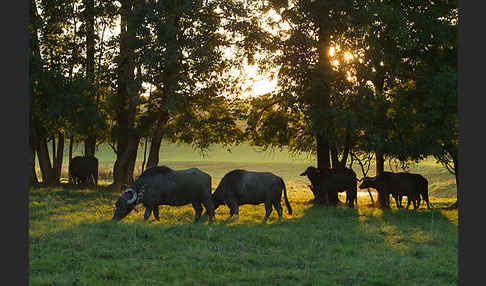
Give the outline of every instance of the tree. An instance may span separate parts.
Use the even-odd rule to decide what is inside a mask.
[[[282,17],[276,20],[269,20],[271,26],[280,26],[280,32],[272,34],[267,32],[268,39],[261,41],[262,46],[267,47],[267,54],[258,62],[265,67],[278,68],[279,90],[272,94],[253,100],[252,108],[248,116],[248,124],[247,133],[252,143],[263,148],[288,146],[292,152],[311,152],[316,155],[318,168],[326,168],[341,163],[342,159],[347,158],[350,146],[341,148],[343,156],[340,162],[338,158],[338,145],[350,140],[350,135],[348,131],[336,132],[341,127],[338,119],[345,94],[350,92],[341,84],[341,75],[331,65],[329,51],[333,44],[333,38],[347,28],[346,22],[352,5],[351,1],[289,1],[288,5],[282,1],[272,1],[274,10]],[[348,129],[352,122],[345,120],[343,130]]]
[[[384,161],[385,157],[398,159],[404,165],[409,161],[420,161],[428,155],[427,134],[423,133],[421,127],[428,122],[426,118],[417,116],[422,104],[430,98],[430,92],[412,92],[421,76],[430,77],[436,68],[430,65],[430,59],[438,59],[430,53],[435,47],[445,45],[451,46],[451,38],[455,38],[456,32],[451,22],[457,21],[457,1],[428,2],[404,1],[362,1],[353,18],[355,28],[347,31],[343,39],[357,39],[355,47],[351,44],[351,49],[360,59],[354,67],[357,78],[373,83],[375,99],[371,106],[374,111],[373,118],[366,127],[360,141],[360,148],[369,152],[376,151],[376,173],[379,174],[384,171]],[[380,195],[378,199],[381,206],[389,207],[388,197]]]
[[[44,183],[51,184],[57,184],[60,180],[65,137],[69,133],[71,138],[82,133],[82,125],[102,121],[100,117],[90,115],[89,111],[94,109],[94,105],[88,99],[85,93],[87,89],[85,77],[82,73],[82,60],[76,51],[80,51],[78,25],[79,21],[78,1],[34,1],[30,2],[29,28],[30,32],[30,59],[29,82],[31,89],[30,114],[30,139],[31,149],[37,153]],[[90,122],[80,122],[77,117],[91,118]],[[49,140],[52,144],[52,150],[50,153],[48,146]],[[34,160],[31,165],[35,169]]]
[[[211,1],[121,1],[121,17],[120,52],[118,56],[118,90],[113,102],[116,126],[112,131],[112,137],[116,145],[117,158],[114,168],[114,185],[132,182],[137,149],[141,137],[153,132],[148,167],[157,164],[161,138],[169,138],[173,142],[189,143],[202,150],[215,143],[231,144],[240,141],[241,133],[237,125],[233,110],[224,108],[232,105],[221,95],[229,89],[224,83],[227,78],[226,74],[230,68],[238,65],[238,61],[225,56],[223,49],[239,41],[225,34],[221,28],[240,36],[240,30],[245,28],[244,10],[241,2]],[[142,81],[156,88],[147,99],[142,96]]]

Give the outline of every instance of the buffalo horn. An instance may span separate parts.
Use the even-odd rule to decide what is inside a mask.
[[[133,193],[133,195],[132,199],[128,200],[127,201],[128,204],[130,204],[134,203],[137,199],[137,192],[132,189],[128,189],[124,192],[129,192],[129,191]]]

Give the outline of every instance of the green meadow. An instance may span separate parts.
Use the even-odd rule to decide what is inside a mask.
[[[160,208],[161,221],[143,221],[143,212],[133,212],[118,224],[111,221],[115,202],[119,194],[109,188],[115,155],[109,146],[101,145],[97,153],[100,163],[100,186],[96,189],[58,187],[52,188],[39,187],[29,189],[29,285],[422,285],[458,285],[458,211],[441,209],[457,200],[454,177],[431,158],[411,167],[409,171],[420,173],[429,180],[429,192],[434,209],[428,211],[422,204],[419,210],[397,210],[393,202],[391,209],[383,210],[374,207],[367,192],[359,193],[358,208],[314,206],[308,202],[313,196],[307,187],[308,179],[299,175],[308,165],[315,165],[315,159],[309,156],[293,156],[286,151],[262,152],[245,145],[233,147],[230,152],[216,145],[204,155],[188,146],[165,144],[161,148],[160,163],[175,169],[197,167],[213,176],[213,190],[226,172],[236,168],[271,171],[284,178],[294,215],[288,218],[284,204],[284,219],[278,220],[275,210],[267,222],[263,223],[264,205],[245,205],[241,207],[239,218],[229,218],[229,209],[223,205],[217,209],[215,223],[209,226],[206,221],[193,224],[194,212],[191,206],[175,207],[164,206]],[[135,176],[140,174],[143,157],[143,146],[137,161]],[[81,147],[76,147],[73,155],[81,155]],[[354,169],[361,178],[360,168],[355,163]],[[67,174],[67,163],[62,167]],[[374,175],[373,165],[369,175]],[[345,201],[344,193],[340,198]]]

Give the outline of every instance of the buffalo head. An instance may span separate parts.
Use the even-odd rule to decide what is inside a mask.
[[[214,204],[214,210],[215,210],[221,205],[225,205],[225,196],[222,185],[218,185],[218,186],[215,191],[212,195],[212,199]]]
[[[117,201],[115,206],[116,206],[113,218],[111,219],[118,221],[122,219],[128,215],[135,207],[136,205],[139,201],[139,195],[136,190],[132,187],[127,186],[126,190],[120,195]]]
[[[304,172],[299,175],[302,176],[308,176],[309,178],[313,178],[319,176],[320,174],[320,170],[317,168],[310,166],[304,171]]]

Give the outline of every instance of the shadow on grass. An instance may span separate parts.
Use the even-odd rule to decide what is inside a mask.
[[[106,207],[106,205],[114,206],[116,200],[119,194],[107,186],[99,186],[97,190],[96,189],[82,188],[78,186],[74,186],[67,184],[61,184],[63,185],[53,187],[47,186],[38,186],[30,188],[29,197],[29,215],[30,219],[42,220],[46,217],[54,215],[66,215],[70,213],[83,212],[86,208],[93,207]]]
[[[118,194],[110,192],[96,192],[92,190],[57,189],[49,190],[31,190],[31,202],[38,200],[42,203],[38,206],[31,205],[31,209],[52,207],[49,212],[32,217],[33,224],[45,223],[45,233],[41,235],[33,234],[37,238],[30,241],[30,278],[34,285],[72,284],[83,285],[158,285],[162,284],[199,285],[425,285],[457,285],[457,229],[439,210],[414,210],[378,209],[361,202],[358,208],[315,206],[304,201],[291,202],[295,214],[291,219],[284,218],[279,221],[274,210],[268,222],[263,222],[264,206],[241,207],[239,219],[230,218],[227,208],[219,209],[214,224],[208,225],[205,216],[197,223],[193,223],[194,213],[192,207],[162,207],[161,212],[161,222],[145,222],[139,215],[117,223],[111,221],[109,216],[99,216],[92,221],[82,220],[76,224],[67,224],[65,228],[56,228],[60,215],[68,215],[72,212],[95,212],[88,206],[111,207]],[[72,209],[65,209],[66,205],[71,205]]]

